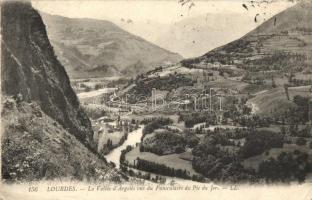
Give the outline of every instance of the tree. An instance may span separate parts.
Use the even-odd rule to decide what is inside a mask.
[[[273,74],[272,75],[271,79],[272,85],[272,87],[274,88],[278,87],[277,86],[275,82]]]
[[[288,84],[284,84],[284,87],[287,100],[290,100],[289,96],[288,87],[289,87]]]
[[[99,84],[96,84],[95,86],[95,90],[97,90],[103,87]]]

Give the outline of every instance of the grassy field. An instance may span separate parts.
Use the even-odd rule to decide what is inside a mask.
[[[236,89],[240,91],[241,90],[242,90],[250,84],[244,82],[228,79],[218,79],[220,80],[213,81],[206,84],[207,87],[225,88],[230,89]]]
[[[188,171],[191,175],[195,174],[198,175],[198,173],[196,173],[192,167],[192,163],[190,161],[183,159],[180,158],[184,158],[183,155],[177,154],[173,154],[161,156],[159,156],[155,154],[147,152],[141,152],[139,151],[139,147],[137,147],[133,149],[133,150],[126,154],[126,160],[131,164],[133,164],[135,159],[140,158],[148,161],[166,165],[167,166],[176,169],[180,169]]]
[[[244,88],[243,89],[241,92],[246,94],[250,93],[248,94],[255,94],[259,92],[261,92],[265,90],[271,89],[273,88],[269,85],[260,85],[254,84],[250,84],[248,85]]]
[[[290,100],[287,100],[286,94],[285,93],[285,89],[281,87],[272,89],[265,92],[257,95],[253,98],[248,101],[254,104],[255,104],[258,109],[257,113],[260,114],[270,115],[271,114],[280,114],[282,113],[289,108],[296,105],[292,102],[292,101],[295,95],[307,96],[310,94],[309,91],[309,87],[307,86],[305,87],[290,87],[289,90],[289,94]]]
[[[270,125],[272,126],[266,127],[257,128],[258,131],[270,131],[278,133],[281,131],[281,127],[283,126],[274,125]]]

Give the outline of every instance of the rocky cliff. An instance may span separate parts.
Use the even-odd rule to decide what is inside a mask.
[[[113,168],[101,156],[96,153],[96,145],[93,141],[93,133],[90,121],[80,106],[76,95],[71,87],[67,73],[56,57],[47,36],[44,24],[38,12],[33,8],[29,2],[4,2],[1,6],[1,45],[2,49],[1,58],[2,114],[1,120],[2,124],[2,178],[10,180],[33,180],[45,178],[52,179],[66,177],[71,177],[78,179],[106,177],[116,178]]]
[[[79,102],[75,94],[70,85],[69,79],[64,68],[56,58],[52,47],[49,42],[45,28],[41,18],[37,11],[34,10],[29,3],[5,3],[2,7],[1,13],[2,25],[2,75],[2,92],[9,96],[18,96],[24,101],[29,102],[34,101],[40,105],[42,111],[58,122],[79,140],[87,145],[92,145],[92,136],[93,134],[90,121],[80,107]]]

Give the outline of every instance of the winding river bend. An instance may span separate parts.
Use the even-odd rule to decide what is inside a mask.
[[[123,144],[112,151],[107,155],[105,156],[107,161],[110,162],[112,162],[116,164],[116,168],[119,169],[120,165],[120,159],[121,151],[125,149],[129,145],[133,146],[137,143],[141,142],[141,138],[143,134],[143,126],[140,127],[140,128],[136,130],[131,132],[128,134],[128,138]],[[171,177],[160,175],[168,180],[165,182],[169,183],[169,182],[174,180],[175,182],[183,185],[184,183],[185,185],[194,183],[193,181],[175,177]],[[155,176],[158,174],[149,173],[153,176]],[[135,171],[141,171],[136,169],[135,169]],[[203,183],[199,183],[197,184],[201,184]],[[144,171],[141,172],[145,173]]]
[[[141,138],[143,134],[143,130],[144,126],[142,126],[138,129],[133,131],[128,134],[128,139],[120,146],[114,149],[108,154],[105,156],[107,161],[109,162],[113,162],[116,166],[117,169],[119,169],[120,165],[120,158],[122,150],[126,149],[126,148],[128,145],[133,146],[137,145],[136,144],[141,142]],[[169,182],[174,180],[175,182],[183,185],[184,184],[190,184],[195,183],[191,180],[189,180],[176,177],[170,177],[162,175],[159,175],[166,178],[168,180],[165,182],[169,183]],[[136,171],[142,171],[140,172],[145,173],[147,172],[136,169],[133,169]],[[151,174],[152,176],[156,176],[158,174],[148,173]],[[212,126],[214,127],[209,127],[213,129],[217,127],[218,126]],[[205,184],[203,183],[195,182],[198,184]],[[222,127],[225,128],[227,127]]]
[[[140,142],[141,140],[143,127],[141,127],[138,129],[133,131],[128,134],[128,139],[120,146],[112,150],[109,154],[105,156],[108,162],[112,162],[116,164],[116,168],[119,169],[120,163],[120,159],[121,151],[125,149],[128,145],[133,146]]]

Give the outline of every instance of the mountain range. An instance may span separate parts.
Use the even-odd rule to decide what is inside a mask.
[[[239,39],[217,48],[216,48],[200,57],[184,60],[183,62],[188,64],[203,63],[201,64],[210,63],[233,64],[240,65],[246,68],[256,71],[267,69],[274,69],[278,70],[283,69],[286,71],[289,69],[295,70],[304,68],[311,67],[312,51],[312,25],[311,21],[312,17],[312,3],[308,1],[303,1],[271,18],[255,29],[251,31]]]
[[[246,14],[230,13],[211,13],[209,14],[187,18],[182,20],[175,23],[166,30],[166,32],[160,35],[155,42],[157,44],[167,49],[177,52],[183,52],[183,56],[190,58],[191,57],[202,55],[206,52],[220,46],[239,38],[244,34],[252,30],[257,27],[260,23],[255,23],[253,17]]]
[[[41,13],[43,20],[46,25],[49,38],[58,58],[65,67],[67,72],[71,78],[80,78],[119,75],[129,75],[131,76],[148,71],[159,65],[178,62],[182,59],[182,56],[159,47],[147,41],[142,38],[129,33],[110,22],[105,20],[87,19],[69,18],[43,13]]]

